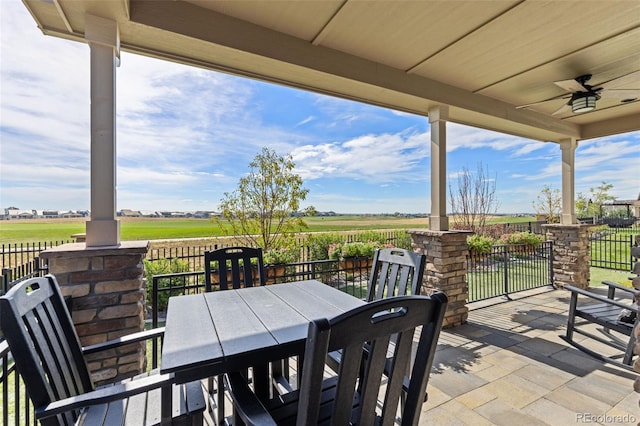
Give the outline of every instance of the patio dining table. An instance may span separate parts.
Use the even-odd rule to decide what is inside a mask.
[[[177,384],[214,376],[227,372],[238,371],[251,367],[265,369],[261,374],[266,375],[267,362],[280,360],[301,354],[304,350],[309,321],[316,319],[333,317],[365,303],[360,299],[315,280],[302,281],[173,297],[169,299],[160,372],[173,374]],[[268,392],[268,385],[261,387],[261,392]]]

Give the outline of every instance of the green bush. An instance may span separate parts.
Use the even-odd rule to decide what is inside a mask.
[[[524,244],[532,246],[537,247],[541,244],[543,239],[542,236],[528,232],[516,232],[508,234],[504,234],[500,239],[498,243],[507,245]]]
[[[182,272],[188,272],[190,268],[187,261],[179,259],[161,259],[154,261],[150,261],[145,258],[144,263],[146,283],[146,302],[147,306],[153,306],[153,276],[158,275]],[[182,290],[176,290],[172,291],[158,291],[158,304],[157,308],[160,312],[166,310],[169,297],[182,294]],[[169,279],[160,279],[158,283],[158,290],[169,287],[171,283]]]
[[[345,237],[337,233],[320,233],[316,234],[310,234],[307,238],[307,244],[309,248],[309,260],[325,260],[330,258],[329,253],[329,247],[337,243],[342,243]]]
[[[492,248],[494,244],[494,239],[480,235],[475,234],[468,237],[467,240],[467,246],[469,251],[477,253],[490,253]]]
[[[408,250],[412,250],[412,238],[410,234],[405,231],[394,231],[394,241],[393,246],[399,248]]]
[[[336,260],[342,257],[361,256],[372,256],[376,248],[391,247],[395,247],[412,250],[412,237],[405,231],[394,231],[392,238],[392,243],[390,243],[386,233],[378,231],[366,231],[356,235],[357,240],[361,243],[356,246],[345,248],[347,254],[340,253],[345,245],[354,244],[353,242],[348,243],[344,242],[347,237],[345,234],[333,233],[328,233],[310,234],[307,238],[306,242],[309,248],[309,260],[322,260],[331,259]],[[359,250],[361,254],[350,254]]]
[[[264,263],[270,265],[285,264],[289,264],[298,262],[300,257],[300,249],[293,247],[284,247],[277,249],[272,249],[265,252],[263,257]]]
[[[370,241],[368,242],[352,242],[342,245],[341,252],[341,258],[358,257],[373,257],[374,251],[382,245],[377,242]]]

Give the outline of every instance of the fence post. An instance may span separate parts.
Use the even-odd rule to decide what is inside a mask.
[[[508,299],[506,300],[510,300],[509,293],[509,277],[508,279],[509,273],[508,275],[509,269],[509,254],[508,245],[507,247],[506,245],[502,247],[503,252],[504,270],[504,296]]]
[[[548,245],[547,248],[547,255],[549,260],[548,263],[548,271],[549,281],[548,285],[554,286],[554,270],[553,266],[554,262],[554,258],[553,241],[548,240],[550,241],[547,241]]]
[[[634,264],[632,252],[631,248],[634,247],[634,237],[633,235],[629,235],[629,244],[630,248],[629,253],[629,271],[632,271],[634,268]]]
[[[11,281],[11,269],[5,266],[2,270],[2,294],[6,294],[8,290],[8,286],[10,281]]]

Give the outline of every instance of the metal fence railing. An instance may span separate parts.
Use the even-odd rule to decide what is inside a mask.
[[[633,267],[633,259],[631,255],[631,248],[634,243],[634,235],[640,234],[640,229],[636,228],[618,228],[616,229],[597,230],[590,233],[590,248],[591,266],[600,268],[624,271],[630,271]]]
[[[0,401],[2,425],[37,425],[34,414],[32,405],[26,392],[24,384],[20,376],[17,371],[6,340],[0,340],[0,369],[1,373],[0,380],[1,397]]]
[[[469,292],[468,302],[477,301],[499,296],[509,296],[509,294],[525,290],[552,285],[553,279],[552,256],[552,243],[548,241],[542,243],[538,248],[521,244],[493,246],[491,252],[484,254],[472,254],[467,257],[467,281]]]

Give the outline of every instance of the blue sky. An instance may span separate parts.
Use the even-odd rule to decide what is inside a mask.
[[[318,210],[345,213],[430,212],[430,175],[429,126],[427,118],[130,54],[123,52],[117,74],[117,209],[193,211],[216,210],[224,192],[232,191],[253,157],[266,145],[282,154],[291,154],[310,194],[302,206],[314,205]],[[90,209],[89,46],[43,35],[20,1],[0,1],[0,208],[14,206],[23,209]],[[454,187],[463,166],[473,171],[480,161],[496,179],[496,193],[501,213],[533,212],[532,203],[545,185],[561,188],[560,146],[448,123],[448,175]],[[636,199],[640,190],[640,131],[612,137],[581,142],[576,152],[576,192],[586,193],[603,180],[615,185],[611,193],[621,199]]]

